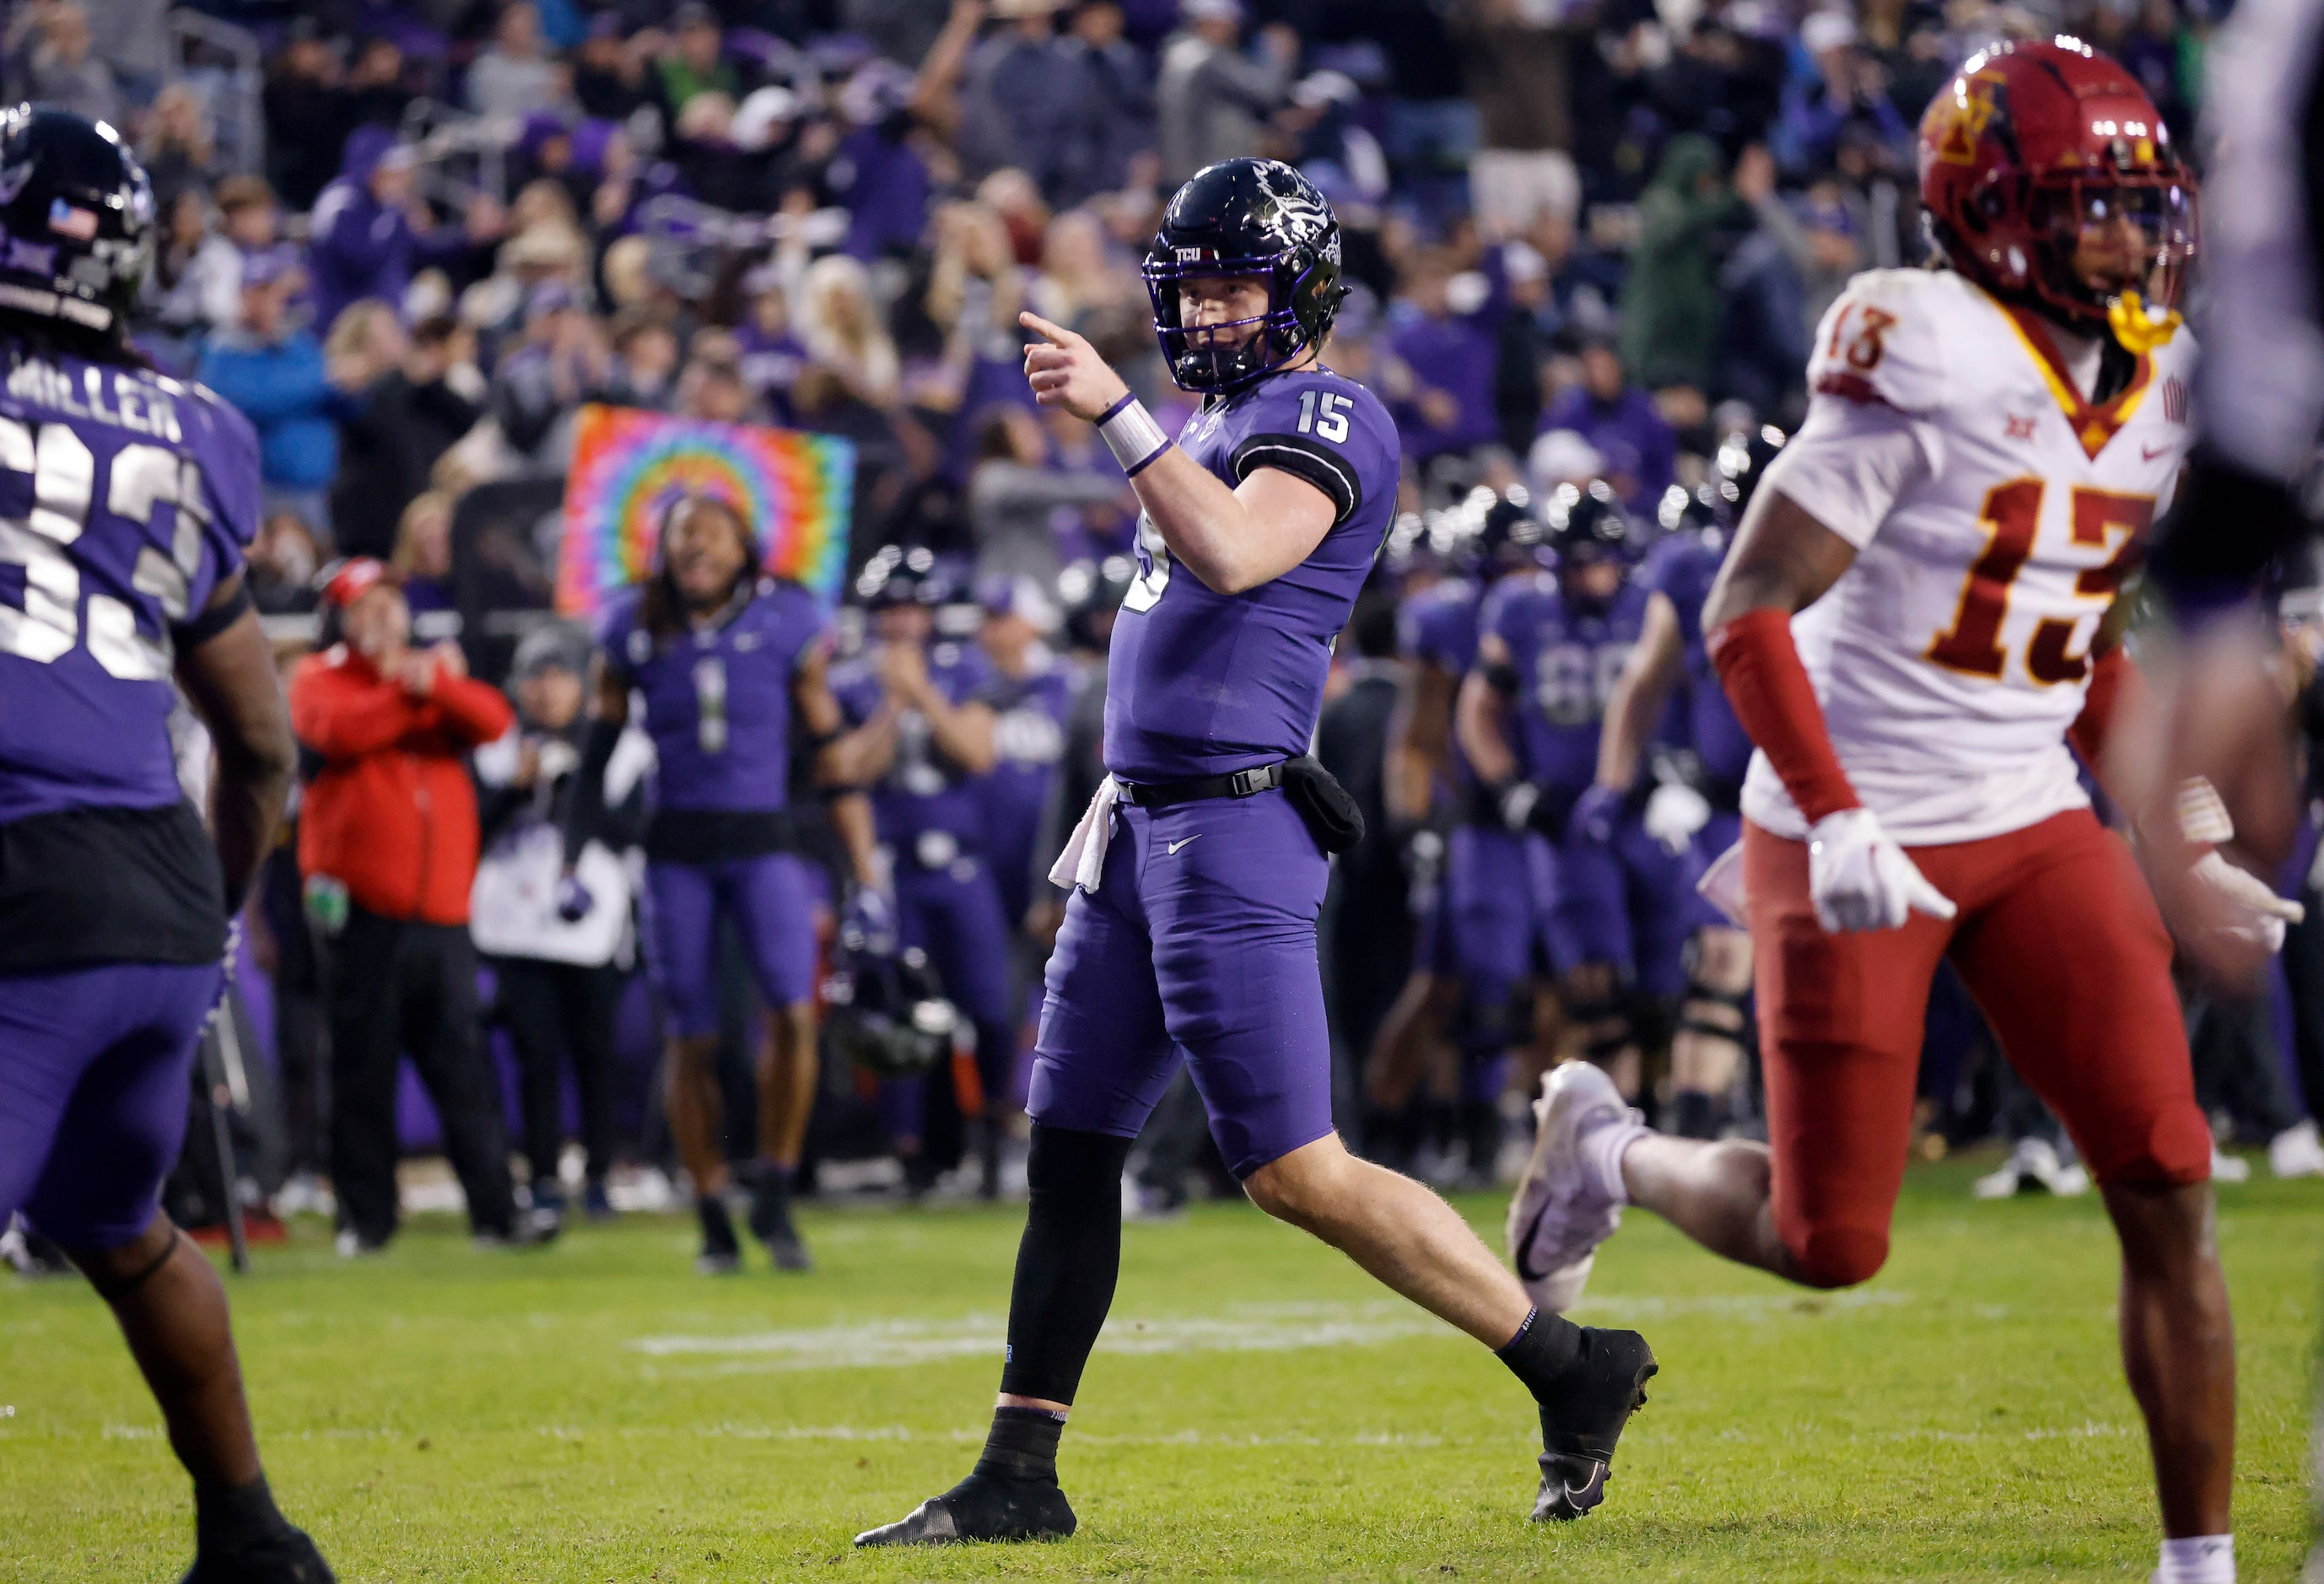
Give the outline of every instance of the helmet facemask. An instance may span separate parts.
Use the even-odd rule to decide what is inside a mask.
[[[1286,282],[1292,271],[1280,260],[1267,255],[1223,260],[1196,249],[1175,250],[1199,255],[1193,258],[1162,259],[1157,247],[1141,267],[1153,308],[1154,326],[1176,383],[1185,390],[1230,391],[1285,364],[1313,343],[1300,310],[1300,293],[1318,294],[1323,284],[1316,279],[1321,262],[1311,262]],[[1262,314],[1200,326],[1187,326],[1183,319],[1182,287],[1188,281],[1213,279],[1249,279],[1265,281],[1268,304]],[[1221,332],[1250,331],[1232,343],[1222,338]]]
[[[2089,329],[2139,335],[2139,319],[2159,331],[2173,323],[2198,235],[2195,189],[2171,170],[2103,177],[2080,176],[2035,180],[2027,210],[2038,243],[2028,288],[2045,306]]]

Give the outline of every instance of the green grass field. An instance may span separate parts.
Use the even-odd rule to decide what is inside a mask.
[[[1059,1545],[854,1555],[848,1537],[951,1484],[974,1459],[993,1388],[1019,1209],[848,1210],[807,1218],[822,1269],[807,1279],[694,1277],[690,1222],[637,1217],[530,1256],[475,1251],[448,1222],[421,1223],[381,1259],[341,1263],[316,1222],[230,1286],[273,1485],[350,1580],[706,1580],[1032,1578],[2144,1579],[2157,1538],[2143,1438],[2114,1358],[2114,1250],[2094,1200],[1972,1204],[1958,1162],[1913,1173],[1889,1268],[1861,1291],[1820,1297],[1713,1261],[1643,1213],[1603,1253],[1583,1320],[1643,1328],[1664,1363],[1650,1404],[1625,1436],[1608,1506],[1578,1525],[1529,1525],[1536,1427],[1514,1382],[1476,1346],[1388,1297],[1337,1257],[1240,1205],[1211,1205],[1179,1224],[1128,1228],[1121,1287],[1061,1458],[1082,1532]],[[0,1285],[0,1577],[11,1580],[174,1580],[191,1548],[185,1486],[106,1313],[83,1286]],[[2222,1191],[2221,1238],[2236,1303],[2242,1378],[2236,1529],[2246,1580],[2289,1579],[2306,1533],[2302,1461],[2324,1238],[2324,1186],[2259,1182]],[[1497,1244],[1499,1200],[1462,1202]]]

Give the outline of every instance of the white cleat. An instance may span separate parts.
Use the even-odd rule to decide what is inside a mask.
[[[2272,1174],[2279,1179],[2324,1176],[2324,1140],[2320,1140],[2316,1121],[2309,1119],[2275,1136],[2270,1142],[2268,1152]]]
[[[1511,1202],[1506,1229],[1508,1252],[1520,1281],[1534,1302],[1545,1312],[1563,1312],[1579,1300],[1594,1262],[1594,1249],[1618,1228],[1623,1201],[1617,1187],[1605,1183],[1584,1146],[1603,1128],[1635,1124],[1639,1114],[1626,1106],[1609,1075],[1591,1064],[1578,1061],[1563,1064],[1544,1077],[1541,1096],[1534,1104],[1536,1126],[1535,1145]]]
[[[2242,1183],[2249,1180],[2251,1173],[2250,1162],[2243,1157],[2225,1153],[2214,1145],[2211,1164],[2211,1176],[2214,1183]]]
[[[2059,1197],[2074,1197],[2087,1193],[2091,1183],[2086,1170],[2078,1163],[2062,1161],[2054,1145],[2036,1136],[2021,1138],[2001,1167],[1976,1180],[1972,1187],[1973,1197],[1983,1201],[2013,1197],[2031,1184]]]

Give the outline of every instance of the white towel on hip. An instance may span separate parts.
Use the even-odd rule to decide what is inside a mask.
[[[1694,888],[1738,928],[1748,928],[1742,843],[1738,842],[1729,847],[1706,869]]]
[[[1063,852],[1050,868],[1047,878],[1052,884],[1093,893],[1099,889],[1104,861],[1111,833],[1111,815],[1120,791],[1118,784],[1110,774],[1102,778],[1088,806],[1072,832]]]

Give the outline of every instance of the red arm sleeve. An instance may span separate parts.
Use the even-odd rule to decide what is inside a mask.
[[[474,678],[452,677],[439,670],[429,697],[447,733],[473,746],[495,740],[508,731],[514,722],[513,711],[504,696],[493,686]]]
[[[2067,732],[2068,741],[2093,775],[2100,775],[2104,751],[2110,730],[2120,713],[2143,708],[2146,695],[2143,675],[2124,648],[2118,645],[2093,657],[2083,711]]]
[[[1791,637],[1789,615],[1775,608],[1759,608],[1731,620],[1709,635],[1708,649],[1738,718],[1757,746],[1765,752],[1803,815],[1812,824],[1831,814],[1861,806],[1838,759],[1812,684]]]
[[[350,758],[386,750],[399,741],[420,720],[416,705],[399,686],[351,676],[319,658],[304,662],[294,676],[288,693],[293,732],[307,746],[327,758]]]

